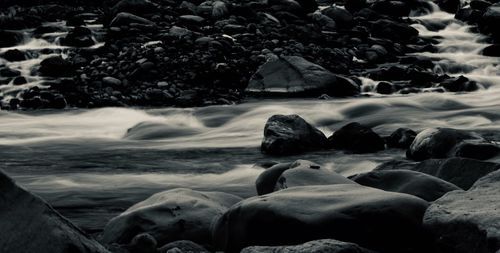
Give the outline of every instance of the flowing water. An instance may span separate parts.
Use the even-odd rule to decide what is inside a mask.
[[[177,187],[224,191],[247,197],[254,194],[254,180],[263,169],[255,164],[274,161],[312,160],[331,170],[347,175],[368,171],[384,161],[404,158],[404,150],[389,149],[375,154],[354,155],[336,151],[324,151],[289,157],[269,157],[261,154],[259,148],[265,122],[272,114],[298,114],[321,129],[328,136],[334,130],[351,121],[357,121],[372,127],[378,134],[387,135],[399,127],[407,127],[417,130],[433,127],[449,127],[474,130],[488,133],[498,141],[500,134],[500,71],[498,58],[481,56],[480,52],[487,44],[484,37],[470,31],[474,29],[455,20],[452,15],[436,10],[431,14],[412,18],[418,22],[415,26],[422,36],[431,36],[439,39],[439,53],[423,53],[439,63],[434,71],[454,75],[464,75],[481,83],[485,89],[465,94],[440,93],[382,96],[328,100],[297,100],[293,99],[248,101],[237,106],[213,106],[201,108],[128,109],[122,108],[109,108],[86,110],[19,112],[0,111],[0,168],[6,171],[22,185],[42,196],[57,209],[86,230],[99,231],[108,220],[133,204],[156,192]],[[431,31],[423,25],[430,22],[447,24],[443,29]],[[128,133],[128,129],[140,123],[139,127]],[[30,43],[21,47],[30,49]],[[364,79],[367,84],[373,81]]]

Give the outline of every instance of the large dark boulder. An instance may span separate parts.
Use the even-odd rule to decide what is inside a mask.
[[[118,216],[112,219],[105,227],[102,236],[102,241],[106,243],[114,243],[127,244],[139,233],[146,232],[153,236],[160,245],[179,240],[190,240],[202,244],[210,243],[210,228],[212,220],[223,214],[230,207],[242,199],[230,194],[218,192],[200,192],[188,189],[174,189],[154,194],[145,200],[134,205]]]
[[[323,149],[327,147],[327,140],[324,134],[316,128],[297,115],[274,115],[268,119],[264,128],[264,137],[261,146],[261,152],[272,155],[288,155]]]
[[[0,30],[0,47],[10,47],[15,46],[19,44],[23,41],[23,35],[17,32],[8,31]]]
[[[353,183],[354,182],[339,174],[322,168],[321,166],[312,162],[304,160],[298,160],[292,163],[279,163],[267,169],[260,174],[256,180],[256,187],[258,195],[264,195],[276,191],[292,187],[312,185],[348,184]]]
[[[0,226],[1,230],[0,243],[0,252],[25,253],[41,252],[60,253],[109,253],[106,249],[61,215],[42,199],[30,193],[18,185],[2,171],[0,171]]]
[[[92,37],[92,31],[86,27],[82,27],[78,26],[80,27],[76,27],[68,33],[66,37],[61,40],[61,44],[68,46],[77,47],[87,47],[91,46],[95,44],[95,42]]]
[[[323,239],[321,240],[317,240],[298,245],[286,246],[253,246],[245,248],[240,253],[303,253],[307,252],[326,253],[376,253],[353,243],[344,242],[331,239]]]
[[[498,42],[500,41],[500,29],[498,29],[498,25],[500,22],[500,3],[496,3],[486,9],[486,11],[478,21],[478,25],[480,29],[483,33],[485,33],[493,35],[494,39]]]
[[[269,246],[298,244],[313,240],[329,238],[354,243],[366,248],[388,252],[425,252],[428,245],[426,236],[421,226],[422,217],[428,205],[426,201],[410,195],[384,191],[355,184],[339,184],[331,185],[293,187],[266,195],[246,199],[231,207],[213,226],[214,243],[217,249],[229,252],[236,252],[248,246],[257,245],[264,245]]]
[[[71,76],[73,75],[75,70],[74,67],[71,62],[62,58],[61,56],[52,56],[48,58],[47,58],[42,61],[41,61],[39,70],[40,74],[44,76],[61,77]]]
[[[434,236],[440,251],[441,252],[470,253],[468,252],[481,253],[490,253],[499,252],[500,248],[500,183],[500,171],[496,171],[482,178],[475,183],[469,191],[454,191],[447,194],[432,204],[425,213],[424,220],[424,224]]]
[[[0,56],[8,61],[14,62],[17,61],[22,61],[27,59],[26,54],[23,52],[17,49],[13,49],[5,52]]]
[[[385,149],[385,143],[383,139],[376,133],[372,129],[357,122],[353,122],[348,124],[337,130],[328,138],[329,147],[344,150],[355,153],[365,153],[376,152]]]
[[[431,128],[423,131],[418,134],[407,151],[407,158],[415,160],[423,160],[433,158],[444,158],[457,156],[484,160],[493,157],[499,153],[499,147],[493,143],[489,142],[476,133],[468,131],[448,128]]]
[[[494,45],[487,46],[487,47],[483,49],[482,53],[484,56],[499,57],[500,57],[500,44],[492,44]]]
[[[371,6],[372,9],[381,14],[390,16],[395,17],[405,17],[409,16],[411,11],[411,7],[407,1],[406,1],[405,1],[383,0],[385,1],[375,1]]]
[[[371,30],[370,30],[372,35],[379,38],[384,38],[392,40],[396,42],[405,42],[410,41],[418,37],[418,31],[414,28],[406,24],[393,21],[386,19],[381,19],[372,23]]]
[[[448,12],[454,14],[461,8],[462,4],[460,0],[437,0],[436,2],[440,9],[446,12]]]
[[[403,193],[413,195],[428,201],[433,201],[439,198],[449,191],[460,190],[460,188],[450,183],[436,177],[424,173],[408,170],[378,170],[357,175],[351,178],[354,181],[362,185],[371,187],[387,191]]]
[[[437,177],[453,184],[463,189],[467,190],[480,178],[496,170],[500,169],[500,164],[496,163],[464,158],[450,158],[448,159],[430,159],[419,163],[404,161],[392,161],[384,163],[377,167],[375,170],[394,170],[403,169],[421,172]]]
[[[351,96],[359,94],[360,90],[359,85],[353,82],[332,73],[320,66],[310,62],[301,57],[295,56],[284,56],[277,59],[271,60],[262,65],[252,77],[246,90],[248,93],[260,95],[277,96],[296,96],[315,97],[323,94],[327,94],[331,96]]]

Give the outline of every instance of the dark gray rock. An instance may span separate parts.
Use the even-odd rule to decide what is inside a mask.
[[[167,244],[158,249],[158,253],[176,252],[187,253],[209,253],[209,251],[203,247],[191,241],[183,240],[179,240],[181,241],[175,241]],[[180,251],[175,251],[177,249]]]
[[[39,70],[40,74],[44,76],[61,77],[72,76],[74,73],[74,66],[68,61],[64,59],[60,56],[52,56],[50,57],[45,59],[40,63],[40,67]]]
[[[140,24],[153,26],[156,24],[155,23],[147,19],[137,16],[133,14],[124,12],[119,12],[114,18],[111,22],[109,27],[113,27],[128,26],[135,23],[136,24]]]
[[[362,125],[356,122],[348,124],[337,130],[328,138],[329,146],[333,148],[338,149],[344,150],[355,153],[365,153],[376,152],[385,149],[385,143],[383,139],[370,128]]]
[[[24,40],[23,35],[17,32],[8,31],[0,30],[0,47],[10,47],[15,46],[19,44]]]
[[[418,37],[418,31],[414,28],[406,24],[400,23],[393,21],[385,19],[381,19],[374,22],[371,27],[371,34],[376,37],[389,39],[397,42],[401,42],[410,41]]]
[[[359,246],[359,245],[352,243],[344,242],[331,239],[325,239],[321,240],[311,241],[303,244],[291,246],[253,246],[245,248],[240,253],[302,253],[306,252],[327,253],[375,253],[375,252]]]
[[[407,149],[411,144],[414,140],[417,134],[416,132],[410,129],[406,128],[399,128],[393,132],[386,140],[388,147],[394,148],[398,148]]]

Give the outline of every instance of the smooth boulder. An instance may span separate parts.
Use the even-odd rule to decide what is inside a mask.
[[[332,239],[324,239],[320,240],[317,240],[298,245],[286,246],[253,246],[245,248],[240,253],[302,253],[306,252],[329,253],[375,253],[375,252],[359,246],[359,245],[352,243],[344,242]]]
[[[47,58],[42,61],[41,61],[39,70],[40,74],[44,76],[59,77],[63,77],[72,76],[75,70],[74,67],[71,62],[62,58],[61,56],[52,56],[48,58]]]
[[[119,12],[110,23],[110,27],[130,26],[132,24],[139,24],[153,26],[155,25],[155,23],[149,20],[135,15],[130,13],[124,12]]]
[[[422,228],[422,217],[429,203],[419,198],[405,194],[388,192],[355,184],[339,184],[335,185],[307,186],[290,188],[269,194],[244,200],[231,207],[213,226],[213,236],[216,249],[228,252],[237,252],[245,247],[259,245],[268,246],[298,244],[313,240],[329,238],[358,244],[363,247],[384,252],[401,252],[412,249],[416,252],[426,252],[427,238]]]
[[[411,144],[414,140],[417,134],[416,132],[410,129],[406,128],[399,128],[393,132],[386,140],[388,147],[394,148],[398,148],[407,149]]]
[[[325,149],[327,142],[326,136],[319,130],[297,115],[274,115],[268,119],[264,128],[264,137],[261,146],[261,151],[266,154],[273,155],[286,155],[299,154],[304,152]]]
[[[491,253],[500,252],[500,171],[496,171],[482,178],[475,183],[469,191],[454,191],[447,194],[432,204],[426,212],[424,218],[424,224],[434,236],[438,245],[440,252],[446,252],[467,253],[471,252],[478,253]]]
[[[365,153],[376,152],[385,149],[385,143],[383,139],[376,133],[370,128],[361,124],[356,122],[352,122],[342,127],[334,132],[328,139],[329,147],[337,149],[344,150],[354,153]]]
[[[71,252],[74,253],[108,253],[106,249],[56,211],[42,199],[30,193],[18,185],[2,171],[0,171],[0,218],[0,226],[1,230],[0,243],[0,252],[6,252],[27,253],[40,252],[63,253]]]
[[[130,242],[134,236],[142,232],[146,232],[153,236],[160,245],[179,240],[190,240],[197,243],[205,244],[210,242],[210,227],[213,220],[224,213],[230,207],[242,199],[230,194],[218,192],[202,192],[181,188],[157,193],[145,200],[134,205],[118,216],[114,218],[105,226],[101,240],[106,243],[116,243],[125,244]]]
[[[448,182],[433,176],[424,173],[408,170],[379,170],[377,171],[373,171],[357,175],[351,178],[353,181],[362,185],[371,187],[387,191],[404,193],[419,197],[427,201],[433,201],[439,198],[448,192],[455,190],[460,190],[460,188]]]
[[[295,56],[285,56],[270,60],[263,64],[251,78],[246,91],[254,94],[275,96],[279,95],[294,96],[316,97],[323,94],[327,94],[331,96],[351,96],[359,94],[360,90],[359,85],[352,82],[346,82],[343,80],[339,80],[338,76],[318,65],[310,62],[301,57]]]
[[[393,21],[386,19],[381,19],[374,22],[371,27],[371,34],[376,37],[389,39],[398,42],[405,42],[410,41],[418,37],[418,30],[406,24]]]

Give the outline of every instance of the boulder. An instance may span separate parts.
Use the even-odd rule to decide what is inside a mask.
[[[297,0],[297,1],[306,13],[311,13],[317,10],[318,8],[318,3],[315,1],[317,0]]]
[[[308,96],[311,97],[316,97],[323,94],[327,94],[331,96],[351,96],[359,94],[360,90],[359,85],[352,82],[347,82],[320,66],[310,62],[301,57],[295,56],[284,56],[279,58],[269,61],[262,65],[252,77],[246,90],[249,93],[264,95]]]
[[[179,188],[157,193],[145,200],[134,205],[118,216],[114,218],[105,226],[101,240],[105,243],[114,243],[127,244],[138,234],[145,232],[153,236],[160,245],[179,240],[191,240],[197,243],[204,244],[210,242],[210,227],[212,220],[221,215],[231,206],[242,199],[230,194],[218,192],[202,192]]]
[[[23,61],[27,59],[25,53],[17,49],[13,49],[5,52],[1,55],[1,57],[8,61],[13,62],[19,61]]]
[[[61,44],[63,45],[75,47],[88,47],[94,45],[95,43],[92,37],[92,31],[89,29],[85,27],[77,26],[79,27],[76,27],[68,33],[66,37],[61,40]]]
[[[267,169],[259,175],[256,181],[256,187],[258,195],[264,195],[276,191],[292,187],[312,185],[346,184],[354,183],[354,182],[337,173],[323,169],[320,165],[306,160],[298,160],[292,163],[279,163]]]
[[[346,0],[345,3],[345,9],[352,13],[354,13],[361,10],[362,9],[368,7],[367,0]]]
[[[3,77],[18,77],[22,74],[21,73],[19,70],[15,70],[8,67],[5,67],[0,69],[0,76]]]
[[[385,143],[383,139],[370,128],[359,123],[354,122],[348,124],[337,130],[328,138],[329,147],[337,149],[345,150],[354,153],[365,153],[376,152],[385,149]]]
[[[453,184],[463,189],[467,190],[480,178],[496,170],[500,169],[500,164],[491,162],[486,162],[472,159],[462,158],[451,158],[447,159],[430,159],[419,163],[404,161],[391,161],[380,165],[374,170],[384,170],[405,169],[425,173],[437,177]]]
[[[146,25],[153,26],[156,24],[151,21],[147,19],[137,16],[133,14],[124,12],[119,12],[115,17],[110,23],[110,27],[113,27],[128,26],[132,24],[141,24]]]
[[[485,160],[483,159],[488,159],[498,154],[499,148],[494,144],[487,141],[482,137],[476,133],[462,130],[447,128],[430,128],[421,132],[417,135],[407,151],[407,158],[415,160],[423,160],[433,158],[444,158],[457,156]]]
[[[308,242],[303,244],[290,246],[253,246],[245,248],[240,253],[302,253],[306,252],[329,253],[375,253],[375,252],[359,246],[359,245],[352,243],[344,242],[332,239],[322,239]]]
[[[387,0],[383,1],[376,1],[371,5],[371,9],[372,9],[381,14],[387,15],[393,17],[406,17],[410,15],[411,9],[411,8],[408,2],[411,2],[409,1],[402,1]]]
[[[388,147],[394,148],[398,148],[407,149],[411,144],[414,140],[417,134],[416,132],[410,129],[406,128],[399,128],[393,132],[386,140]]]
[[[0,238],[0,252],[7,252],[25,253],[40,252],[65,253],[69,252],[80,253],[109,253],[106,249],[61,215],[42,199],[30,193],[18,185],[2,171],[0,171],[0,218],[0,226],[2,231]]]
[[[500,57],[500,44],[492,44],[494,45],[487,46],[487,47],[483,49],[482,53],[484,56],[499,57]]]
[[[480,179],[467,191],[454,191],[447,194],[433,203],[426,212],[423,221],[425,226],[434,236],[438,245],[440,252],[447,252],[466,253],[470,252],[479,253],[492,253],[500,251],[500,193],[500,171],[496,171]]]
[[[211,14],[214,19],[219,19],[224,17],[228,15],[229,13],[227,5],[222,1],[215,1],[213,4],[212,8],[212,12]]]
[[[158,11],[158,8],[148,0],[121,0],[113,6],[110,10],[112,14],[116,14],[122,12],[126,12],[138,15],[150,13],[154,13]]]
[[[394,88],[392,84],[388,82],[379,82],[376,87],[376,92],[380,94],[386,94],[384,95],[391,94],[394,92]]]
[[[371,34],[376,37],[381,38],[385,38],[391,40],[395,42],[405,42],[410,41],[418,37],[418,31],[414,28],[408,25],[403,23],[399,23],[386,19],[381,19],[372,23],[371,30]]]
[[[440,83],[439,86],[444,88],[449,91],[454,92],[474,91],[479,89],[479,88],[478,84],[474,81],[470,80],[462,75],[456,78],[450,78]]]
[[[169,252],[169,253],[176,249],[181,250],[178,252],[187,253],[209,253],[209,251],[203,247],[191,241],[185,240],[181,240],[179,241],[175,241],[167,244],[158,249],[158,253],[165,253]]]
[[[309,151],[324,149],[327,144],[327,140],[324,134],[313,126],[297,115],[274,115],[268,119],[264,128],[264,137],[261,146],[261,151],[266,154],[275,155],[286,155],[297,154]]]
[[[496,3],[487,8],[483,15],[479,18],[478,23],[478,25],[480,29],[483,33],[488,33],[492,35],[497,42],[500,41],[500,29],[497,27],[500,22],[500,3]]]
[[[10,31],[0,30],[0,47],[11,47],[15,46],[19,44],[23,41],[23,35],[17,32]]]
[[[408,170],[377,170],[357,175],[351,178],[354,181],[362,185],[371,187],[387,191],[403,193],[413,195],[428,201],[433,201],[439,198],[449,191],[460,190],[460,188],[450,183],[436,177],[424,173]]]
[[[346,10],[345,9],[334,6],[322,10],[322,13],[332,19],[339,27],[344,28],[349,28],[353,26],[354,22],[353,15]]]
[[[441,10],[454,14],[460,9],[462,4],[460,0],[437,0],[436,2],[440,8]]]
[[[51,56],[41,61],[39,70],[40,74],[44,76],[61,77],[71,76],[73,75],[75,70],[73,65],[68,61],[64,59],[60,56]]]
[[[180,17],[179,15],[179,20],[185,23],[192,24],[198,24],[196,25],[202,24],[205,20],[204,18],[199,16],[193,15],[181,15]]]
[[[410,195],[383,191],[355,184],[338,184],[331,185],[293,187],[266,195],[246,199],[231,207],[213,226],[214,245],[216,249],[228,252],[236,252],[248,246],[261,245],[268,246],[298,244],[318,239],[334,239],[358,244],[363,247],[384,252],[426,252],[427,240],[425,233],[422,229],[422,217],[428,205],[426,201]]]
[[[105,86],[116,87],[121,85],[122,84],[121,80],[118,79],[110,76],[106,76],[108,77],[103,77],[102,82]]]

